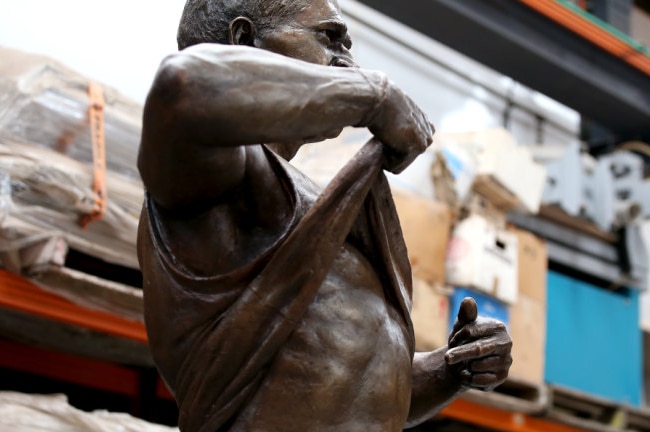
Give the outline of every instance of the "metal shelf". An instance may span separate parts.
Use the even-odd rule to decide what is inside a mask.
[[[650,75],[644,71],[650,68],[650,57],[629,47],[629,51],[641,65],[628,63],[625,56],[615,54],[612,50],[624,51],[626,43],[594,23],[552,0],[520,1],[504,0],[476,1],[434,0],[403,3],[390,0],[359,0],[379,11],[542,93],[572,108],[588,119],[595,121],[612,131],[621,140],[650,138],[647,126],[650,122],[650,100],[645,96],[650,93]],[[561,11],[551,17],[546,10]]]
[[[440,415],[455,419],[470,424],[505,432],[580,432],[587,429],[570,427],[562,424],[538,417],[534,417],[523,413],[506,411],[461,399],[459,399],[443,410]]]
[[[103,312],[91,310],[77,305],[42,289],[24,277],[11,273],[5,270],[0,270],[0,307],[19,311],[55,321],[72,325],[146,344],[147,338],[144,323],[132,321]]]
[[[15,342],[0,339],[0,367],[19,371],[102,390],[135,398],[171,400],[171,396],[158,378],[144,397],[139,393],[142,387],[143,374],[139,372],[153,368],[140,368],[123,367],[107,359],[95,360],[83,356],[66,354],[55,349],[37,348]],[[540,407],[530,401],[503,394],[472,392],[448,405],[431,423],[418,426],[417,431],[439,430],[437,425],[444,423],[453,430],[456,423],[500,431],[535,432],[575,432],[594,429],[578,428],[548,417],[548,398],[543,397]],[[76,326],[108,336],[124,339],[145,347],[146,335],[142,323],[133,322],[101,312],[93,311],[73,304],[62,298],[42,290],[21,276],[0,270],[0,309],[11,310],[23,314],[32,314],[36,319]],[[638,417],[645,421],[649,413],[639,412]]]

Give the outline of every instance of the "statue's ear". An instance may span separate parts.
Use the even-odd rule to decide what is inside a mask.
[[[231,21],[229,28],[229,35],[230,43],[234,45],[244,45],[253,46],[256,34],[256,29],[254,23],[248,18],[240,16]]]

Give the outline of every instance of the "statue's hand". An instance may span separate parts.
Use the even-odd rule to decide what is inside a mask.
[[[511,352],[512,342],[504,324],[496,320],[477,316],[477,307],[475,301],[470,298],[465,298],[461,304],[456,321],[450,335],[445,359],[451,370],[458,375],[462,386],[487,391],[493,389],[505,381],[512,361]]]
[[[396,85],[389,81],[386,88],[386,96],[378,111],[367,127],[385,146],[385,159],[384,168],[396,174],[402,171],[420,154],[432,143],[435,130],[434,126],[430,123],[425,113],[400,89]]]

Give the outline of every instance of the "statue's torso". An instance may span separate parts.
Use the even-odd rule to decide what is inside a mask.
[[[369,261],[352,244],[346,243],[342,247],[312,303],[287,340],[273,359],[259,387],[231,427],[233,431],[401,431],[408,412],[411,384],[411,352],[407,341],[408,329],[394,306],[387,300],[381,282]],[[289,229],[291,200],[284,195],[282,181],[268,176],[264,181],[255,182],[235,201],[225,201],[196,217],[168,219],[165,225],[165,235],[176,260],[198,275],[209,276],[230,271],[273,245]],[[262,214],[263,223],[257,225],[255,209],[260,199],[265,201],[263,211],[278,216],[277,220]],[[263,172],[269,172],[270,168],[261,163]],[[305,254],[309,253],[309,245],[305,245]],[[202,356],[198,350],[190,355]]]

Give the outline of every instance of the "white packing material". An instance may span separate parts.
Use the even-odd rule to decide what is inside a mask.
[[[62,394],[48,395],[36,395],[13,392],[0,392],[0,430],[4,432],[178,432],[178,428],[159,425],[147,422],[124,413],[115,413],[104,411],[85,412],[73,407],[69,404],[66,396]]]

